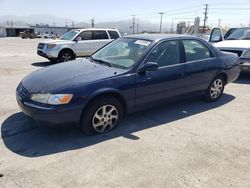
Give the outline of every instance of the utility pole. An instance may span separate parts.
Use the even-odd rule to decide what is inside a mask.
[[[172,19],[171,28],[171,33],[173,33],[173,23],[174,19]]]
[[[218,22],[218,27],[220,27],[221,23],[221,19],[219,19]]]
[[[132,34],[135,34],[135,15],[132,15],[133,19],[132,23],[132,27],[133,31],[132,29]]]
[[[160,18],[160,33],[162,33],[162,19],[164,12],[159,12],[158,15],[159,13],[161,17]]]
[[[203,32],[204,34],[205,32],[206,22],[208,18],[207,16],[208,14],[208,4],[205,4],[205,8],[204,17]]]
[[[137,34],[139,34],[139,19],[137,17]]]
[[[91,20],[91,25],[93,29],[95,26],[95,21],[93,17]]]

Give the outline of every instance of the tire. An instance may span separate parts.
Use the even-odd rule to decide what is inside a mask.
[[[221,96],[223,93],[225,85],[225,80],[223,76],[218,76],[216,77],[215,77],[211,83],[206,91],[205,96],[204,96],[206,101],[210,102],[214,102],[218,100]]]
[[[60,52],[59,55],[58,60],[59,58],[59,62],[65,62],[70,61],[75,59],[74,53],[72,51],[68,50],[64,50]]]
[[[119,124],[123,117],[123,113],[124,113],[123,107],[119,101],[113,97],[104,97],[106,98],[101,98],[97,99],[86,107],[82,114],[82,117],[80,122],[80,126],[83,131],[88,135],[102,134],[110,131],[116,127]]]

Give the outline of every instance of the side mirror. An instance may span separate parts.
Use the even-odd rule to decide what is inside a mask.
[[[77,42],[81,41],[83,39],[80,37],[78,37],[74,40]]]
[[[219,42],[223,40],[224,40],[223,35],[223,33],[220,28],[214,28],[211,33],[210,35],[209,42],[213,42],[211,43],[215,42]]]
[[[143,73],[147,71],[154,71],[158,70],[158,64],[154,62],[148,62],[144,64],[139,68],[138,72]]]

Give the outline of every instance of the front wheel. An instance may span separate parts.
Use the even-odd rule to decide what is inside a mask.
[[[210,102],[214,102],[218,100],[221,96],[223,94],[225,83],[225,79],[221,76],[217,76],[211,83],[207,90],[205,94],[205,99]]]
[[[72,51],[68,50],[64,50],[62,51],[61,51],[58,58],[59,60],[59,62],[65,62],[70,61],[75,59],[74,53]]]
[[[119,123],[121,120],[123,116],[123,108],[119,101],[112,97],[104,97],[106,98],[98,99],[96,100],[92,103],[84,110],[80,124],[81,127],[84,132],[89,135],[100,134],[108,132],[115,128]]]

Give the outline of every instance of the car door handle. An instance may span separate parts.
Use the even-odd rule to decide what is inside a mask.
[[[142,82],[146,82],[151,80],[152,78],[153,77],[148,77],[144,79],[143,78]]]
[[[176,73],[175,76],[180,77],[182,77],[186,75],[185,73]]]

